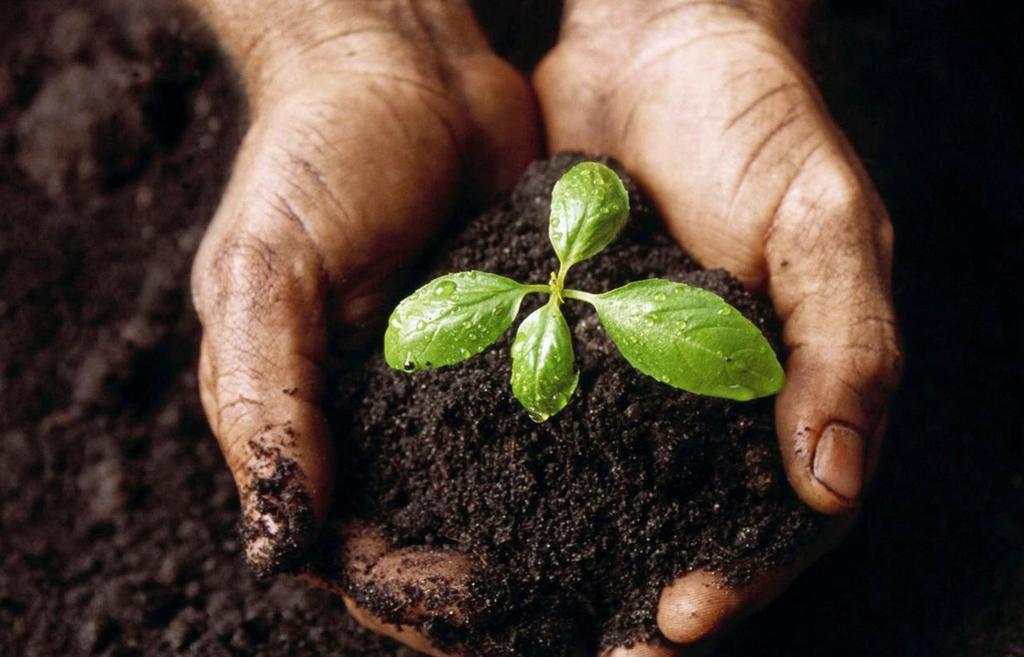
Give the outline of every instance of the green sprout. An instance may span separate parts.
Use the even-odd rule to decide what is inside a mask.
[[[566,298],[591,304],[610,338],[633,368],[664,383],[692,393],[744,401],[777,393],[784,383],[784,372],[767,340],[755,325],[716,294],[686,284],[659,279],[637,281],[598,295],[564,287],[570,267],[600,253],[616,238],[628,219],[629,197],[616,172],[594,161],[575,165],[559,179],[552,192],[549,237],[561,265],[546,284],[523,284],[502,276],[476,271],[454,273],[435,278],[402,301],[392,313],[383,343],[387,365],[407,372],[450,365],[474,356],[493,344],[512,324],[526,295],[534,293],[549,294],[547,302],[521,322],[511,348],[513,393],[535,422],[543,422],[562,410],[574,394],[578,381],[570,331],[560,308]]]

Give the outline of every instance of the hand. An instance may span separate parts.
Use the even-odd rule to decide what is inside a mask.
[[[647,191],[681,245],[705,266],[726,268],[752,289],[766,289],[785,328],[787,384],[776,401],[777,433],[788,477],[799,496],[819,512],[840,516],[826,540],[788,570],[770,574],[739,592],[717,586],[713,575],[701,571],[682,577],[662,591],[657,622],[663,634],[674,643],[694,643],[712,634],[730,620],[766,602],[845,530],[878,457],[887,403],[901,370],[901,353],[890,288],[893,232],[885,209],[848,143],[834,124],[801,61],[798,36],[801,13],[793,2],[691,0],[624,3],[613,0],[578,0],[567,5],[560,42],[541,64],[534,78],[551,152],[567,149],[608,154],[620,160]],[[680,648],[650,645],[616,651],[616,655],[677,655]]]
[[[399,268],[409,263],[446,214],[457,191],[469,183],[491,188],[508,187],[537,152],[533,104],[526,82],[512,68],[492,54],[466,6],[442,0],[409,2],[387,0],[357,4],[263,0],[196,0],[241,71],[251,111],[251,121],[221,205],[201,245],[193,270],[193,296],[204,329],[199,368],[202,403],[241,493],[246,557],[258,574],[296,569],[324,522],[334,485],[331,444],[319,404],[328,333],[339,335],[342,344],[357,340],[363,327],[373,326],[393,290]],[[352,561],[380,560],[379,576],[391,579],[384,548],[371,529],[352,536],[347,549]],[[460,560],[445,553],[441,568],[459,569]],[[419,638],[406,639],[421,648]]]

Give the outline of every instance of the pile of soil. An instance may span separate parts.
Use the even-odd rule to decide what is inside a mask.
[[[216,205],[246,118],[237,87],[208,34],[171,0],[7,0],[0,21],[0,653],[28,657],[189,655],[199,657],[285,656],[412,657],[411,652],[354,627],[336,597],[287,578],[260,583],[246,572],[237,535],[238,506],[235,489],[199,407],[194,371],[199,331],[188,297],[188,269],[196,245]],[[842,546],[809,570],[784,597],[723,640],[719,654],[735,657],[857,657],[1019,657],[1024,654],[1024,455],[1016,390],[1024,363],[1019,284],[1024,258],[1020,211],[1024,204],[1024,91],[1019,73],[1021,8],[988,0],[965,3],[934,0],[919,3],[825,2],[809,33],[821,43],[811,50],[827,101],[863,156],[892,212],[898,237],[894,288],[910,356],[901,396],[892,407],[889,439],[857,527]],[[498,44],[512,43],[506,31],[535,34],[531,14],[492,31]],[[550,14],[548,3],[520,1]]]
[[[470,628],[440,628],[444,643],[486,633],[487,655],[559,655],[585,635],[603,649],[659,637],[655,620],[659,591],[676,576],[701,567],[720,573],[729,584],[745,584],[753,574],[787,563],[817,535],[819,519],[797,500],[784,475],[775,437],[771,398],[745,403],[688,394],[644,376],[629,365],[607,338],[591,306],[570,301],[563,309],[574,338],[579,378],[578,390],[566,409],[545,423],[535,424],[513,396],[509,385],[513,329],[482,354],[457,365],[411,375],[388,368],[379,352],[372,354],[363,369],[345,378],[333,414],[343,435],[338,480],[346,482],[339,516],[383,525],[395,546],[426,545],[456,549],[481,563],[483,618]],[[531,165],[512,194],[467,223],[442,245],[419,285],[446,272],[476,270],[496,273],[524,282],[541,282],[558,266],[547,234],[551,190],[558,178],[582,156],[565,153]],[[778,327],[766,303],[748,293],[724,271],[702,271],[671,239],[629,178],[620,170],[631,196],[631,218],[622,234],[605,252],[573,268],[567,286],[597,292],[656,276],[699,286],[721,295],[777,342]],[[403,610],[356,587],[351,592],[362,605],[402,619]],[[544,301],[533,295],[523,304],[522,318]]]

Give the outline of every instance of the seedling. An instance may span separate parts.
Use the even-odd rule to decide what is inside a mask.
[[[573,167],[554,185],[548,235],[561,265],[546,284],[524,284],[496,274],[476,271],[453,273],[436,278],[402,301],[391,315],[385,336],[384,355],[389,366],[409,372],[450,365],[474,356],[493,344],[513,323],[526,294],[548,294],[547,302],[521,322],[511,348],[513,393],[535,422],[542,422],[561,411],[573,396],[578,382],[570,331],[560,309],[566,298],[591,304],[612,341],[633,368],[664,383],[692,393],[744,401],[776,393],[784,383],[784,372],[768,342],[758,328],[716,294],[686,284],[659,279],[636,281],[598,295],[564,287],[569,268],[600,253],[616,238],[629,216],[628,194],[616,173],[600,163],[584,162]]]

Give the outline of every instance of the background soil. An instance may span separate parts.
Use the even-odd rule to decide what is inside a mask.
[[[257,585],[244,571],[234,528],[237,505],[230,479],[200,416],[192,370],[198,329],[186,295],[189,260],[217,200],[244,119],[238,94],[208,38],[170,2],[19,0],[0,9],[0,645],[10,655],[214,655],[283,654],[394,655],[402,652],[353,628],[337,600],[289,580]],[[1023,368],[1019,281],[1024,259],[1024,81],[1019,74],[1021,9],[992,1],[851,2],[824,5],[812,27],[816,67],[830,105],[865,159],[891,210],[897,230],[896,296],[908,343],[908,373],[892,415],[886,453],[857,528],[842,548],[815,565],[780,601],[723,642],[721,654],[738,656],[885,655],[1024,656],[1024,454],[1016,383]],[[504,26],[494,39],[527,59],[536,51],[531,13],[493,10]]]

